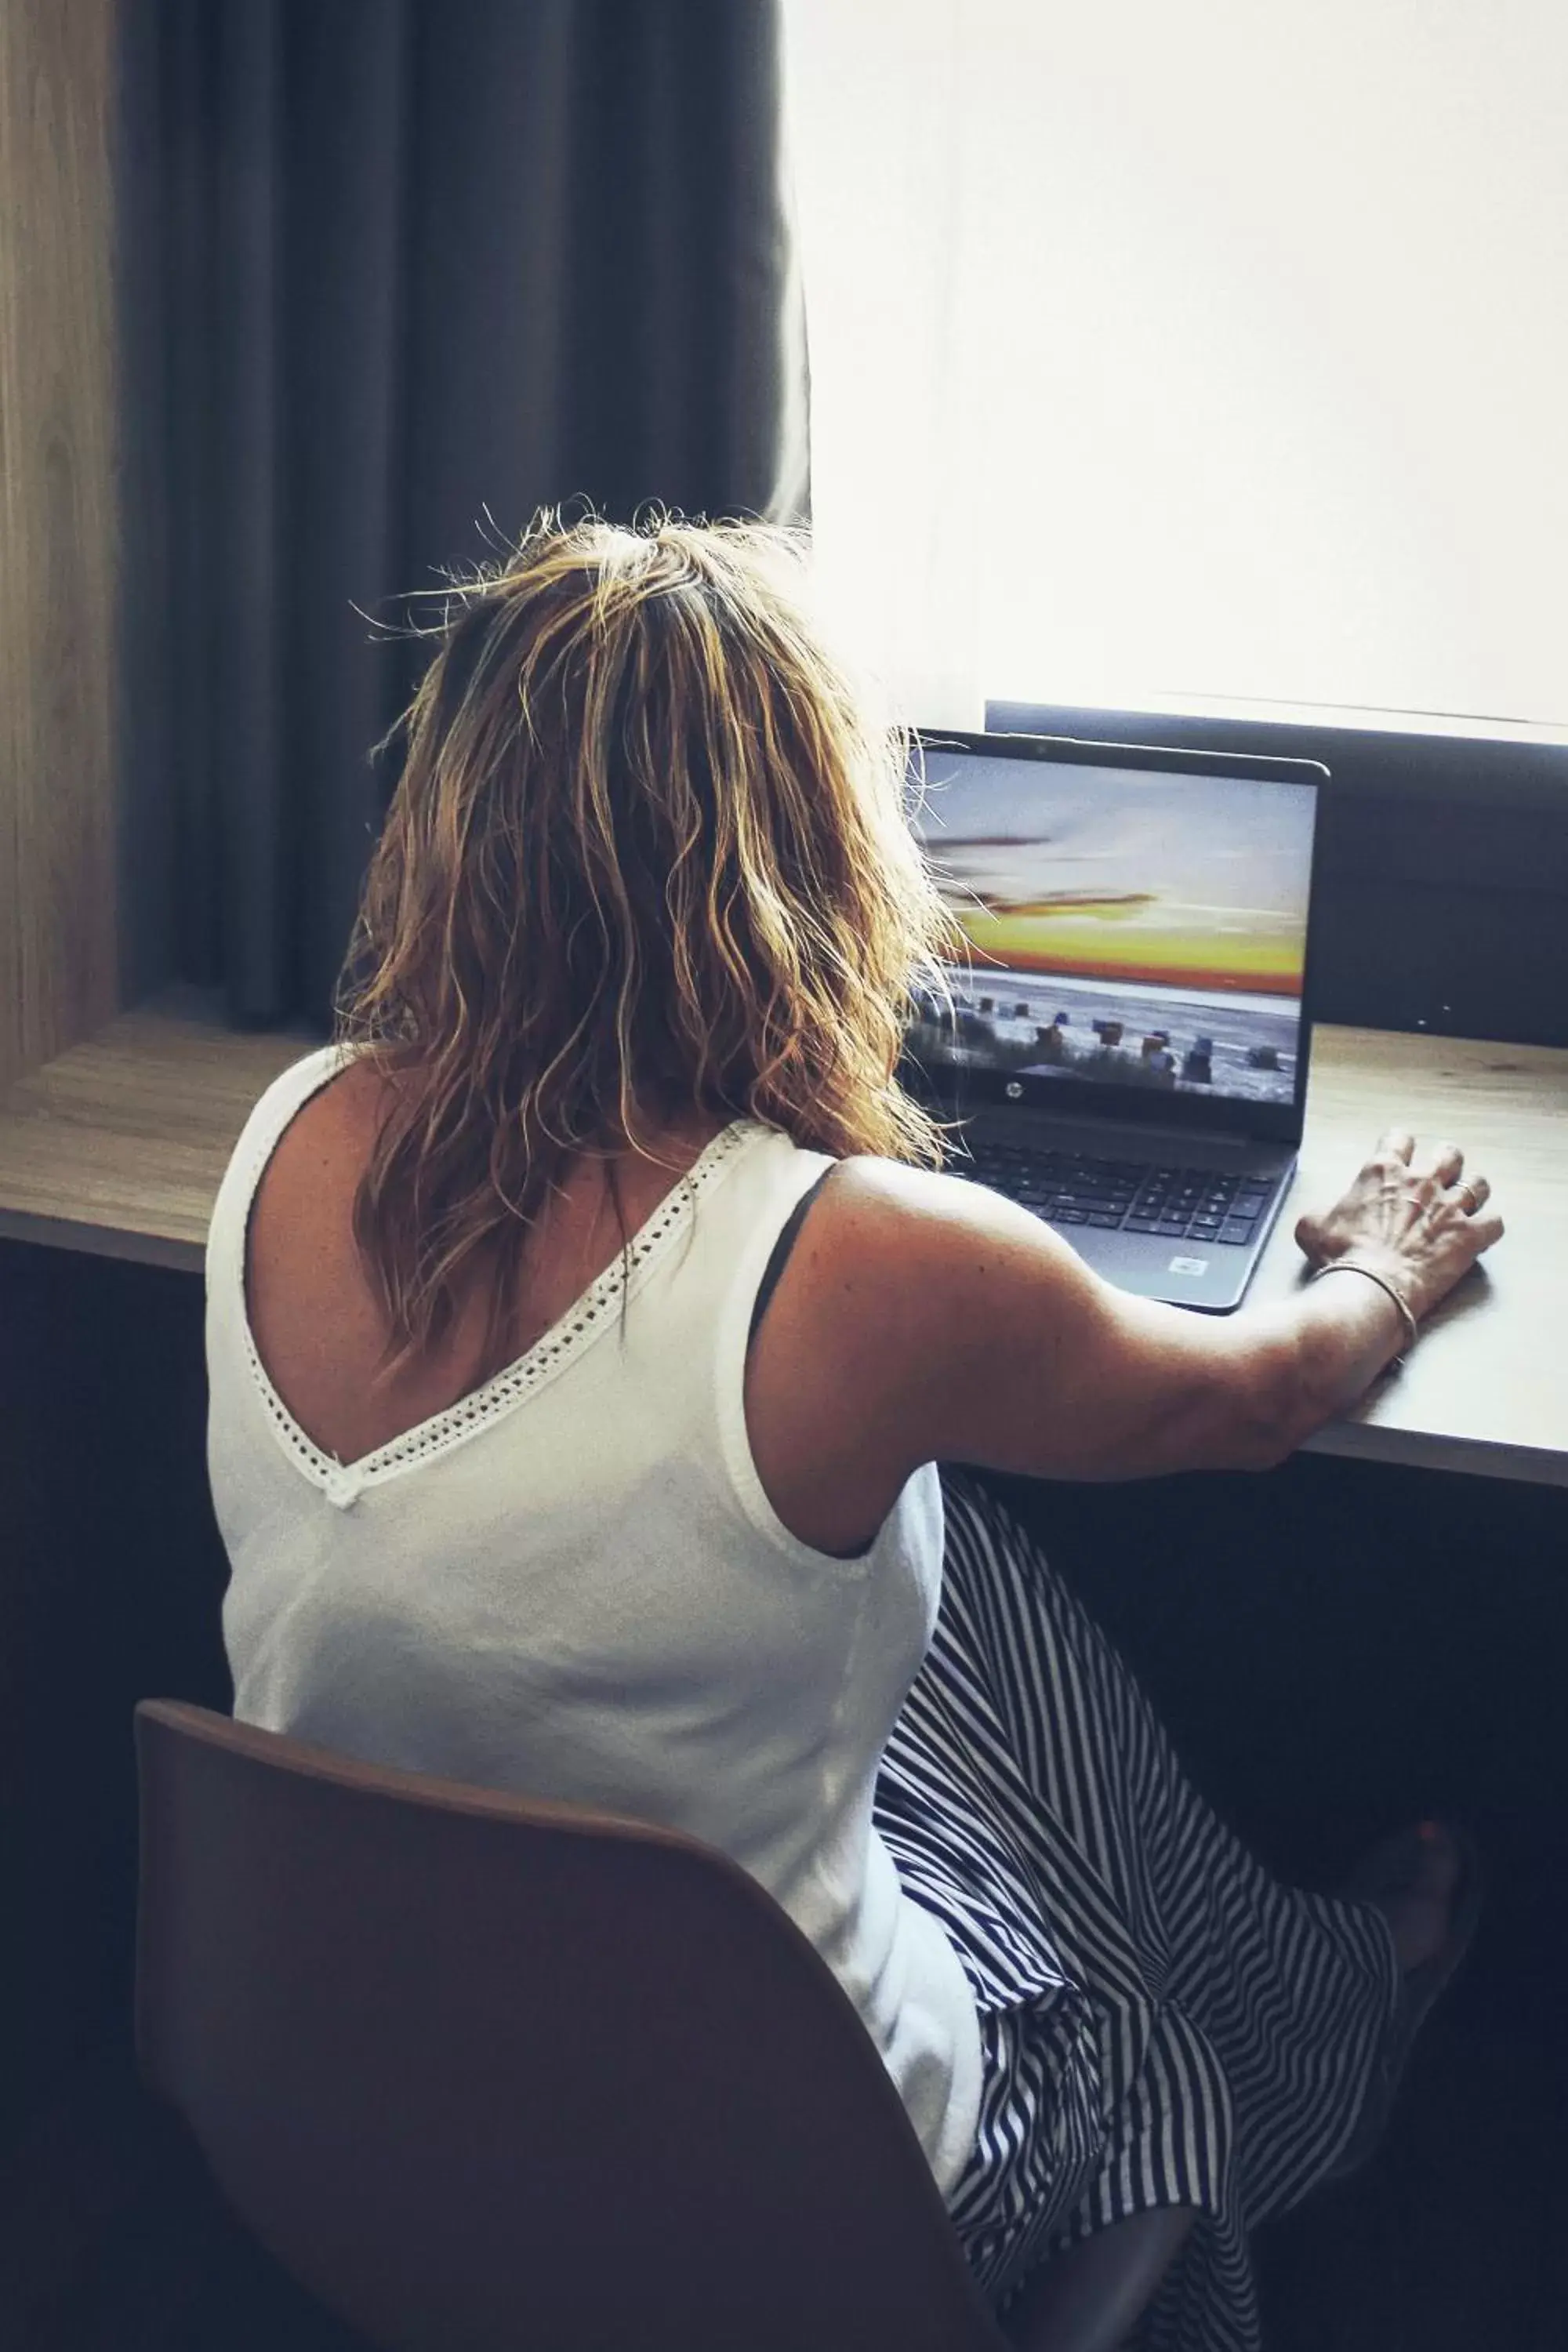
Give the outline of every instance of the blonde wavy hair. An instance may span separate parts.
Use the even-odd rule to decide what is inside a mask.
[[[385,1111],[353,1205],[355,1240],[389,1326],[392,1366],[438,1342],[453,1324],[464,1272],[486,1271],[499,1333],[531,1223],[574,1159],[604,1158],[624,1246],[627,1240],[614,1158],[629,1149],[655,1159],[659,1129],[693,1114],[753,1118],[814,1150],[942,1163],[941,1128],[900,1087],[895,1072],[911,986],[942,987],[940,961],[963,950],[907,820],[908,738],[878,723],[806,616],[795,536],[762,526],[649,518],[632,530],[542,514],[504,563],[448,585],[428,669],[388,742],[404,741],[401,777],[373,861],[338,998],[337,1034],[386,1079]]]

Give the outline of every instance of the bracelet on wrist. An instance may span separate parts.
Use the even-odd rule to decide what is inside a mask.
[[[1394,1303],[1400,1316],[1405,1330],[1405,1352],[1415,1346],[1419,1335],[1419,1327],[1409,1303],[1393,1281],[1377,1270],[1352,1255],[1331,1260],[1315,1270],[1310,1279],[1314,1282],[1329,1275],[1343,1271],[1358,1273],[1377,1285]]]

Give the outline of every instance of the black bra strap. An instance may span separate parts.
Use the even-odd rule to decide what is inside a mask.
[[[807,1213],[833,1169],[831,1165],[813,1183],[797,1202],[780,1232],[761,1280],[752,1310],[747,1341],[748,1353]]]

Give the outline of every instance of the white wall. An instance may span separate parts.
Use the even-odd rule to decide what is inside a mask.
[[[789,0],[792,130],[812,341],[815,495],[824,590],[881,669],[948,718],[965,691],[1115,700],[1173,692],[1568,720],[1568,0]]]

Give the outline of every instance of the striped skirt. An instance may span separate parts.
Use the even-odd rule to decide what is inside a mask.
[[[980,2015],[985,2073],[977,2145],[949,2206],[979,2284],[999,2305],[1052,2250],[1143,2210],[1179,2204],[1200,2211],[1134,2340],[1142,2352],[1256,2352],[1260,2340],[1247,2231],[1299,2200],[1324,2175],[1352,2130],[1397,1990],[1392,1939],[1375,1911],[1276,1885],[1188,1785],[1158,1722],[1124,1666],[1009,1511],[962,1474],[943,1473],[947,1532],[940,1623],[881,1765],[875,1817],[910,1895],[942,1918],[969,1976]]]

